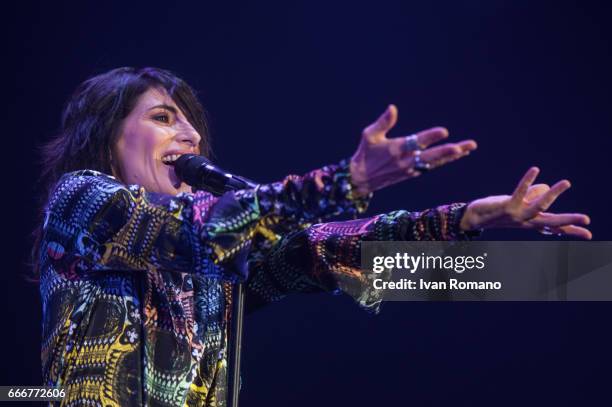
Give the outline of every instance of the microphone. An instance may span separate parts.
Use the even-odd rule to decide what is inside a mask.
[[[175,174],[183,181],[197,190],[205,190],[217,195],[221,195],[227,191],[251,188],[255,188],[258,184],[248,179],[226,172],[213,164],[203,156],[192,154],[182,154],[174,163]]]

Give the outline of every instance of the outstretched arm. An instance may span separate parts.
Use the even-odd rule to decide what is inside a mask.
[[[304,230],[293,233],[280,240],[272,249],[265,253],[253,252],[250,261],[250,275],[247,285],[247,310],[251,311],[265,304],[282,298],[287,294],[297,292],[342,291],[348,293],[363,307],[371,311],[378,312],[380,300],[380,293],[373,289],[369,276],[360,269],[361,243],[365,241],[406,240],[467,240],[471,236],[461,231],[459,225],[466,207],[464,203],[456,203],[422,211],[412,212],[401,210],[357,220],[316,224]]]
[[[372,276],[360,269],[361,245],[363,241],[424,240],[466,240],[484,229],[497,228],[519,228],[539,230],[544,233],[554,233],[570,235],[586,239],[591,239],[591,232],[584,227],[590,223],[588,215],[577,213],[554,214],[547,211],[555,200],[571,186],[567,180],[559,181],[551,187],[545,184],[532,185],[539,172],[534,166],[524,175],[512,195],[491,196],[473,201],[468,204],[458,203],[418,212],[410,212],[402,210],[354,221],[319,224],[288,236],[279,242],[266,254],[259,252],[252,253],[247,306],[250,310],[279,299],[291,292],[342,291],[348,293],[364,308],[378,312],[382,294],[374,290],[370,280]]]

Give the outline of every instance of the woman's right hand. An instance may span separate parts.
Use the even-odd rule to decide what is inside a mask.
[[[491,196],[473,201],[467,206],[460,224],[460,228],[465,231],[480,229],[503,228],[512,228],[533,229],[545,234],[569,235],[589,240],[593,237],[591,232],[583,226],[590,224],[590,219],[586,214],[576,213],[565,213],[561,214],[546,212],[556,199],[571,186],[569,180],[562,180],[556,183],[551,187],[545,184],[532,185],[539,173],[538,167],[532,167],[524,175],[512,195],[505,195]]]

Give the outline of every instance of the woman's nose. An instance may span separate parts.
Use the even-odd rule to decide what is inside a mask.
[[[201,138],[197,131],[190,126],[184,126],[179,128],[177,132],[177,140],[182,143],[187,143],[194,147],[198,146],[200,142]]]

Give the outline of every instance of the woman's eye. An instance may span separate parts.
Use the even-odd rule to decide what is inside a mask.
[[[169,123],[170,118],[169,117],[167,114],[160,114],[153,116],[153,118],[154,120],[166,123]]]

